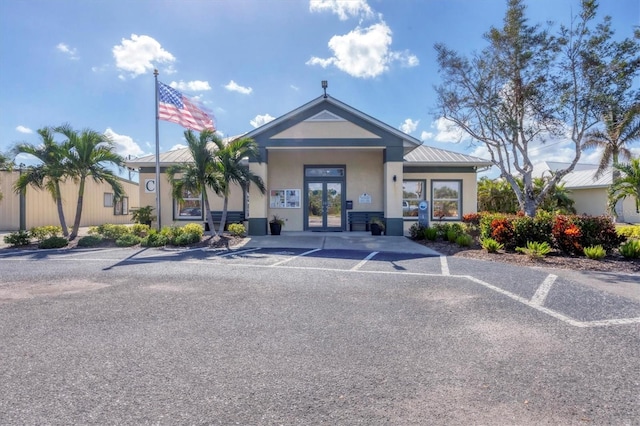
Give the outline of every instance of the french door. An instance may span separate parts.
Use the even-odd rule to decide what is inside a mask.
[[[306,224],[305,229],[313,231],[342,231],[344,219],[344,193],[343,188],[344,182],[340,181],[318,180],[307,180],[305,197],[306,205]]]

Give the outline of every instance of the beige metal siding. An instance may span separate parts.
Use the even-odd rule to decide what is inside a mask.
[[[2,200],[0,200],[0,230],[5,231],[14,231],[20,229],[20,199],[19,195],[14,193],[13,186],[19,175],[18,171],[11,172],[5,171],[0,171],[0,191],[2,194]]]
[[[80,226],[93,226],[107,223],[120,224],[131,223],[131,214],[119,215],[114,215],[114,207],[104,207],[104,193],[113,193],[110,185],[105,182],[95,182],[92,178],[88,178],[86,182]],[[60,225],[56,204],[50,193],[45,190],[38,190],[30,186],[26,189],[25,200],[25,216],[27,229],[38,226],[55,225]],[[3,215],[0,219],[0,229],[13,230],[19,229],[20,223],[19,196],[12,196],[12,192],[4,191],[6,184],[11,188],[19,176],[19,172],[8,173],[4,172],[1,177],[3,190],[6,198],[0,201],[0,211]],[[61,185],[61,190],[65,219],[67,226],[71,227],[75,219],[79,186],[73,180],[68,180]],[[138,204],[139,196],[138,184],[130,181],[121,180],[130,207]]]

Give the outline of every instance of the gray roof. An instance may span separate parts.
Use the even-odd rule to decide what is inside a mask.
[[[491,162],[480,158],[425,145],[421,145],[404,156],[405,162],[415,165],[468,166],[476,166],[480,167],[491,166]]]
[[[612,170],[610,169],[605,170],[601,176],[597,179],[594,178],[597,166],[593,168],[584,170],[574,171],[563,177],[562,182],[567,189],[576,189],[599,188],[607,187],[612,184]]]

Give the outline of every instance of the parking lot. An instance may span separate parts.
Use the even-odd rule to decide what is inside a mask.
[[[316,248],[248,247],[235,250],[188,250],[124,249],[16,252],[5,251],[0,256],[0,333],[3,368],[0,378],[0,424],[28,423],[281,424],[633,424],[640,415],[638,407],[640,303],[543,270],[454,258],[395,252]]]

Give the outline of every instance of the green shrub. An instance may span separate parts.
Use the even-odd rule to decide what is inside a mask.
[[[537,217],[518,216],[509,218],[513,232],[513,240],[511,244],[518,247],[525,246],[527,242],[532,241],[552,243],[552,238],[553,216],[547,212],[542,211],[535,216]]]
[[[172,241],[171,243],[178,246],[185,246],[197,243],[201,241],[201,236],[196,233],[191,232],[187,232],[181,234]]]
[[[435,241],[438,237],[438,230],[434,228],[423,228],[423,238],[428,240],[431,241]]]
[[[491,223],[496,219],[505,219],[508,215],[497,213],[482,213],[480,217],[480,222],[479,226],[480,230],[480,238],[492,238],[492,228]]]
[[[40,242],[38,246],[41,249],[52,249],[65,247],[68,245],[68,241],[66,238],[62,237],[50,237]]]
[[[145,237],[149,232],[150,228],[148,225],[144,224],[137,223],[133,225],[132,225],[130,229],[130,231],[132,234],[141,238]]]
[[[449,229],[446,234],[446,238],[449,242],[454,243],[460,235],[455,229]]]
[[[601,245],[606,252],[611,252],[628,238],[617,234],[615,226],[610,217],[606,216],[584,216],[575,216],[573,222],[577,225],[581,232],[581,236],[578,241],[582,247]]]
[[[246,234],[246,230],[243,224],[238,223],[236,223],[228,225],[228,229],[229,233],[234,236],[241,237],[242,237]]]
[[[526,247],[517,247],[516,251],[524,254],[532,258],[538,259],[543,258],[551,252],[551,246],[546,242],[537,242],[527,242]]]
[[[117,239],[115,242],[118,247],[130,247],[138,244],[141,242],[141,238],[133,234],[126,234]]]
[[[463,235],[458,235],[455,241],[458,246],[462,247],[468,247],[472,244],[473,240],[472,236],[467,234],[461,234]]]
[[[624,226],[620,226],[616,227],[616,231],[618,235],[626,237],[629,239],[640,239],[640,225],[622,225]]]
[[[193,234],[197,235],[201,239],[204,234],[204,229],[202,225],[194,223],[189,223],[182,227],[182,230],[184,233]]]
[[[36,239],[38,241],[42,241],[48,238],[60,236],[62,233],[62,226],[49,226],[45,226],[35,227],[31,228],[29,232],[32,238]]]
[[[25,230],[20,230],[9,234],[4,237],[4,242],[14,247],[30,245],[30,233]]]
[[[480,241],[482,248],[486,250],[487,252],[491,253],[495,253],[500,250],[504,249],[504,245],[491,238],[484,238],[480,240]]]
[[[619,246],[619,251],[622,256],[633,259],[640,258],[640,240],[631,239]]]
[[[424,231],[426,228],[418,223],[413,223],[409,229],[410,237],[413,240],[420,240],[425,238],[424,235]]]
[[[144,247],[161,247],[166,245],[170,242],[168,236],[160,232],[160,233],[155,230],[151,230],[148,235],[141,240],[140,244]]]
[[[606,256],[606,252],[602,246],[600,245],[595,245],[597,246],[593,246],[585,247],[583,251],[587,258],[596,260],[600,260]]]
[[[105,224],[102,225],[98,226],[97,232],[101,235],[106,239],[111,240],[116,240],[127,234],[131,233],[131,229],[128,225]]]
[[[103,237],[99,235],[89,235],[83,237],[79,239],[77,245],[80,247],[93,247],[100,244],[103,240]]]

